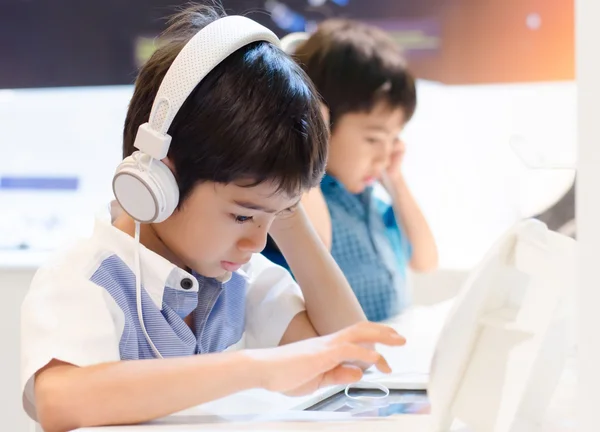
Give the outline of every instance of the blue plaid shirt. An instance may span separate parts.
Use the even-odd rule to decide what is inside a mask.
[[[359,194],[352,194],[334,177],[326,175],[321,183],[321,189],[328,206],[331,217],[332,229],[332,242],[331,253],[348,280],[369,320],[374,321],[383,321],[400,313],[408,304],[406,281],[406,268],[412,252],[405,235],[397,223],[392,207],[374,196],[372,186]],[[287,268],[284,258],[271,244],[262,253],[271,260]]]

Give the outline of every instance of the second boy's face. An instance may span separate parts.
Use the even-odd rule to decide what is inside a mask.
[[[275,189],[271,184],[265,183],[250,187],[233,184],[223,185],[210,182],[205,182],[195,187],[183,206],[164,222],[154,225],[155,231],[165,245],[177,258],[179,267],[188,267],[206,277],[220,277],[226,273],[235,271],[250,260],[252,254],[261,252],[265,247],[268,230],[276,217],[283,217],[293,211],[301,196],[290,197],[282,193],[275,193]]]
[[[370,113],[349,113],[344,115],[338,120],[332,131],[327,169],[328,173],[335,177],[352,193],[360,193],[368,186],[380,178],[383,172],[389,164],[392,151],[405,122],[403,109],[390,110],[385,104],[380,103]]]

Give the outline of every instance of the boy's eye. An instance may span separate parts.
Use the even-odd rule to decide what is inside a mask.
[[[235,215],[232,215],[236,223],[242,224],[250,221],[254,218],[250,216]]]

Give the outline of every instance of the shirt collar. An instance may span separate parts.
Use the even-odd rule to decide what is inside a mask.
[[[326,173],[323,177],[321,181],[321,186],[324,187],[337,187],[341,188],[345,190],[345,188],[336,178],[331,175],[327,173]]]
[[[357,197],[362,201],[368,201],[372,195],[373,191],[373,186],[369,186],[365,188],[365,190],[357,194],[353,194],[347,190],[345,186],[335,177],[327,173],[323,177],[321,183],[321,189],[325,188],[326,191],[333,191],[335,188],[345,194]]]
[[[199,284],[197,278],[193,275],[175,265],[165,258],[147,248],[143,245],[139,244],[142,285],[158,308],[162,308],[163,295],[165,287],[188,292],[198,291]],[[135,249],[138,245],[134,238],[113,226],[112,223],[122,210],[115,202],[111,202],[110,211],[97,214],[93,234],[93,240],[102,245],[103,249],[115,254],[133,271],[135,271]]]

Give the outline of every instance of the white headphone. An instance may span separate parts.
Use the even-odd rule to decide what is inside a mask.
[[[290,55],[293,55],[298,47],[307,40],[310,38],[310,34],[306,32],[293,32],[295,33],[290,33],[281,39],[281,47],[283,51]]]
[[[229,16],[214,21],[198,32],[184,47],[175,59],[164,77],[153,104],[148,122],[140,125],[133,145],[139,150],[123,160],[117,168],[113,178],[113,192],[121,208],[135,220],[141,223],[156,223],[164,221],[173,213],[179,202],[179,189],[173,173],[161,160],[167,156],[171,140],[167,132],[176,114],[192,91],[209,72],[235,51],[253,42],[265,41],[280,47],[280,42],[276,35],[265,27],[248,18],[240,16]]]

